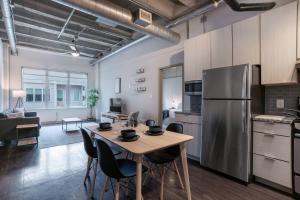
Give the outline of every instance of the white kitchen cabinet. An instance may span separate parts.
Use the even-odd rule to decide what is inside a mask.
[[[228,66],[232,66],[232,26],[230,25],[225,27],[224,27],[211,32],[211,64],[212,68],[215,68]]]
[[[202,70],[205,69],[210,68],[211,65],[210,60],[210,35],[211,34],[207,33],[184,41],[184,79],[185,81],[198,80],[202,80]]]
[[[297,59],[300,59],[300,4],[298,0],[298,21],[297,19],[298,23],[297,26],[298,30],[297,33],[298,31],[297,42]]]
[[[258,121],[254,121],[253,124],[253,174],[257,177],[259,177],[277,184],[290,188],[292,187],[292,166],[291,162],[292,158],[291,151],[291,125],[287,123],[281,123]]]
[[[261,54],[262,76],[262,84],[268,85],[273,84],[282,84],[297,83],[297,73],[295,69],[296,60],[297,36],[297,2],[293,2],[283,6],[264,13],[261,16]]]
[[[259,16],[256,16],[233,24],[233,65],[248,64],[260,64],[260,29]]]
[[[183,125],[183,133],[186,134],[190,135],[194,137],[193,140],[189,141],[187,144],[187,151],[188,157],[192,158],[190,159],[200,160],[201,137],[202,136],[201,131],[201,123],[202,119],[200,115],[187,114],[181,113],[176,113],[175,118],[177,123],[179,123]]]
[[[184,122],[183,125],[183,132],[186,134],[190,135],[194,137],[194,139],[187,143],[187,154],[196,158],[200,158],[200,143],[201,138],[199,137],[201,134],[201,126],[200,124],[196,124],[188,123]]]

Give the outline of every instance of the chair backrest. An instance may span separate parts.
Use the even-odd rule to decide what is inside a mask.
[[[183,128],[182,124],[176,123],[170,123],[166,129],[168,131],[170,131],[178,133],[183,133]]]
[[[168,131],[170,131],[182,134],[183,132],[183,125],[178,123],[170,123],[166,129]],[[175,145],[177,146],[168,147],[170,148],[165,149],[166,152],[175,156],[179,156],[180,154],[180,149],[179,145]]]
[[[139,112],[139,111],[135,112],[131,112],[128,117],[128,120],[131,121],[137,121],[138,120]]]
[[[89,135],[85,129],[81,128],[81,132],[83,137],[85,152],[86,150],[87,155],[94,158],[95,157],[97,157],[97,153],[96,149],[93,144],[93,142]]]
[[[99,165],[106,176],[117,179],[124,178],[124,177],[120,170],[117,162],[111,149],[107,143],[100,139],[96,139],[96,144],[97,148]]]
[[[156,124],[156,122],[154,120],[150,119],[146,121],[146,126],[155,126]]]

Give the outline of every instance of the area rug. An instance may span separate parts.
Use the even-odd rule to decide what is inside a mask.
[[[48,148],[50,147],[64,145],[82,142],[83,141],[82,136],[79,130],[73,131],[71,131],[67,133],[63,130],[62,129],[61,125],[45,125],[40,129],[39,146],[40,149],[44,148]],[[83,123],[83,128],[88,126],[97,125],[97,124],[93,122],[89,122],[87,123]],[[68,129],[70,129],[70,130],[75,128],[75,124],[73,125],[68,125]]]

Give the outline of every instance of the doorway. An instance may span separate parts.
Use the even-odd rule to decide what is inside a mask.
[[[179,65],[175,65],[166,67],[160,69],[160,109],[159,111],[160,115],[159,120],[160,118],[159,124],[161,124],[163,128],[165,128],[171,123],[175,122],[175,112],[180,111],[182,111],[183,103],[183,64],[177,64]]]

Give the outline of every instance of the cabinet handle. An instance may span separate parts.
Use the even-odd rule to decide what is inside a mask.
[[[275,135],[275,133],[267,132],[263,132],[264,134],[264,136],[274,137]]]
[[[263,154],[264,158],[269,160],[274,161],[276,160],[276,157],[274,155],[268,154],[264,154],[264,156]]]

